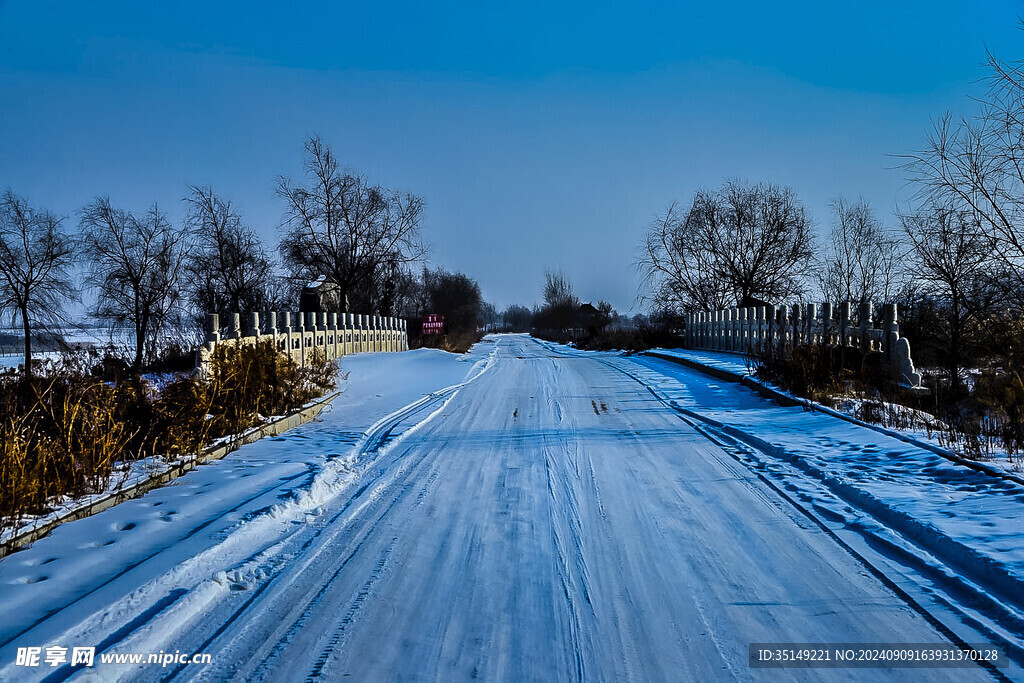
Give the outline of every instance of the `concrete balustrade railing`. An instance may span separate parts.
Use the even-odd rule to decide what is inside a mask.
[[[921,375],[914,369],[908,340],[900,336],[896,304],[883,304],[881,328],[874,328],[874,310],[871,302],[856,306],[846,301],[837,306],[830,303],[802,303],[785,306],[736,307],[724,310],[692,313],[687,315],[686,338],[690,348],[753,354],[763,353],[773,349],[787,349],[806,344],[823,344],[833,346],[850,346],[883,353],[898,382],[914,387],[921,386]]]
[[[230,314],[227,329],[221,327],[221,315],[208,313],[206,323],[206,341],[197,354],[197,367],[204,367],[218,344],[226,342],[252,344],[262,340],[270,340],[278,351],[287,355],[302,367],[309,363],[315,351],[320,351],[328,360],[359,352],[372,351],[392,352],[408,350],[407,321],[399,318],[348,313],[278,312],[271,311],[263,318],[256,312],[247,313],[243,327],[241,313]]]

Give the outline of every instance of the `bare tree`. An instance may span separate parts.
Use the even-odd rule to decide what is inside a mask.
[[[543,291],[544,304],[534,317],[534,323],[538,329],[563,332],[575,326],[578,311],[580,303],[569,278],[564,272],[548,270],[545,273],[545,283]]]
[[[62,230],[63,219],[50,212],[31,208],[24,199],[7,190],[0,199],[0,309],[8,310],[14,319],[20,317],[24,335],[24,365],[26,377],[32,373],[32,328],[42,320],[53,320],[66,300],[75,294],[68,271],[74,255],[73,241]]]
[[[271,290],[274,286],[273,265],[258,235],[242,222],[241,215],[228,200],[221,199],[210,187],[190,186],[190,193],[185,199],[189,207],[186,223],[194,243],[194,250],[186,266],[190,282],[189,286],[192,303],[199,314],[259,311],[272,308],[278,296]]]
[[[426,255],[426,248],[420,238],[419,227],[424,205],[422,197],[371,185],[364,177],[340,168],[330,148],[314,135],[305,143],[307,183],[299,186],[284,178],[279,179],[278,194],[286,201],[287,211],[281,248],[285,264],[294,270],[294,275],[311,281],[323,275],[339,287],[346,306],[381,313],[379,297],[373,296],[388,268],[405,266],[421,260]]]
[[[500,319],[500,316],[495,305],[488,302],[484,302],[481,308],[481,325],[485,331],[490,332],[497,331]]]
[[[989,54],[990,90],[980,102],[980,112],[974,117],[955,120],[948,113],[934,124],[923,150],[904,156],[906,171],[919,188],[919,199],[929,203],[955,207],[972,213],[990,240],[991,255],[1003,263],[1008,280],[1006,284],[1018,311],[1024,310],[1024,62],[1006,63]]]
[[[545,275],[545,284],[543,292],[543,297],[546,305],[552,308],[565,306],[575,308],[580,303],[575,294],[569,277],[562,271],[546,270]]]
[[[832,201],[833,225],[818,276],[820,288],[826,300],[834,302],[890,302],[899,286],[899,269],[901,249],[900,241],[888,233],[863,198],[853,203],[841,198]]]
[[[86,283],[97,290],[99,296],[92,315],[112,323],[130,323],[134,330],[135,352],[132,369],[135,373],[140,372],[144,361],[155,356],[162,335],[174,320],[181,304],[181,280],[189,247],[187,229],[173,227],[155,203],[144,215],[137,217],[128,211],[112,207],[107,196],[95,200],[82,210],[80,228],[89,270]]]
[[[717,191],[698,190],[687,212],[675,202],[651,227],[646,238],[640,264],[646,275],[651,291],[646,298],[656,307],[676,310],[715,309],[731,305],[751,305],[758,300],[782,300],[802,292],[804,274],[814,252],[810,221],[792,189],[768,183],[748,185],[730,181]]]
[[[954,393],[959,392],[966,347],[1000,299],[997,274],[992,267],[990,239],[984,233],[977,216],[967,210],[931,205],[916,213],[900,216],[903,228],[911,244],[912,272],[926,296],[930,297],[940,311],[938,329],[932,330],[933,337],[939,340],[940,351],[944,357]]]

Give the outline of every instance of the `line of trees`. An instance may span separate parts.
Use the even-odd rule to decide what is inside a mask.
[[[831,203],[831,229],[821,245],[816,241],[808,215],[793,189],[768,183],[727,182],[717,190],[698,190],[688,204],[673,203],[648,228],[639,265],[647,280],[643,297],[652,310],[676,313],[790,301],[806,298],[836,302],[897,302],[916,352],[945,365],[954,393],[960,391],[964,364],[986,354],[1016,355],[1024,339],[1024,121],[1024,62],[1007,63],[989,54],[989,87],[976,116],[957,120],[948,115],[935,123],[922,150],[902,156],[903,168],[916,191],[909,202],[895,211],[894,225],[888,226],[863,199],[838,198]]]
[[[383,315],[409,314],[423,309],[423,293],[453,285],[444,270],[416,272],[414,266],[428,255],[419,230],[425,203],[419,196],[374,185],[364,176],[341,167],[328,145],[315,135],[305,141],[304,177],[298,181],[279,177],[277,191],[285,205],[285,216],[279,228],[282,276],[271,250],[232,203],[207,186],[189,186],[185,199],[185,221],[176,226],[156,203],[142,213],[115,206],[107,196],[97,197],[79,211],[78,231],[69,229],[67,218],[35,206],[9,189],[0,198],[0,309],[24,331],[25,372],[32,373],[32,341],[37,328],[54,325],[83,288],[95,296],[88,314],[100,321],[134,330],[130,368],[136,374],[159,354],[161,343],[172,329],[194,325],[205,314],[296,308],[303,284],[325,276],[342,291],[341,310]],[[477,326],[481,315],[479,288],[472,282],[477,302],[473,311],[453,310],[450,314],[462,325]],[[452,295],[470,279],[460,275]],[[438,307],[436,290],[430,306]]]

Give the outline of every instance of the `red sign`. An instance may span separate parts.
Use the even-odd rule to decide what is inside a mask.
[[[423,315],[422,324],[422,334],[444,334],[444,316],[435,314]]]

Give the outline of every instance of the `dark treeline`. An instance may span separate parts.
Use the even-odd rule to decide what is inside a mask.
[[[33,343],[47,327],[58,327],[64,312],[83,290],[90,299],[89,315],[97,321],[133,330],[131,348],[124,351],[126,371],[136,374],[160,364],[168,351],[168,339],[180,330],[199,330],[204,314],[299,309],[303,285],[325,279],[337,294],[337,311],[405,317],[415,321],[425,313],[445,314],[453,337],[464,337],[457,346],[463,346],[484,324],[491,308],[483,302],[477,283],[464,274],[422,267],[428,251],[420,231],[425,201],[419,196],[376,185],[359,173],[342,167],[327,144],[315,135],[304,143],[304,174],[300,179],[278,178],[277,193],[285,208],[276,245],[266,244],[233,202],[208,186],[188,186],[183,201],[186,217],[176,226],[157,203],[142,211],[117,206],[106,196],[97,197],[77,212],[77,223],[36,206],[9,189],[0,198],[0,308],[23,333],[26,372],[31,373]],[[177,346],[186,349],[194,339],[182,339]]]
[[[793,189],[770,183],[727,182],[716,190],[699,190],[687,204],[673,203],[648,229],[639,264],[647,279],[643,298],[652,309],[674,316],[698,310],[804,301],[898,303],[901,333],[910,339],[915,363],[926,368],[929,399],[890,396],[930,410],[965,434],[999,440],[1013,453],[1024,443],[1024,220],[1024,62],[1005,62],[989,54],[987,89],[974,116],[956,119],[947,114],[934,124],[921,150],[899,156],[911,189],[910,197],[887,221],[862,199],[837,198],[832,202],[827,235],[816,239],[809,216]],[[822,376],[836,392],[843,392],[844,382]]]
[[[889,224],[862,199],[835,198],[823,240],[816,239],[809,216],[793,189],[773,184],[729,181],[716,190],[698,190],[688,204],[673,203],[648,229],[640,265],[648,280],[644,298],[654,310],[676,313],[801,300],[899,303],[906,334],[911,337],[918,362],[943,365],[953,392],[962,390],[964,365],[986,355],[1015,355],[1021,347],[1019,329],[1024,309],[1024,179],[1024,70],[1020,63],[1007,63],[990,56],[987,93],[976,116],[957,120],[947,115],[935,123],[923,149],[900,157],[913,190],[910,201],[898,208]]]
[[[212,440],[237,434],[273,415],[287,414],[333,388],[337,366],[325,357],[311,357],[301,367],[265,341],[255,345],[218,345],[205,374],[193,371],[195,337],[181,336],[186,329],[198,335],[204,314],[299,309],[302,288],[310,281],[327,281],[337,293],[337,311],[415,317],[427,312],[445,314],[451,330],[440,338],[446,349],[463,350],[477,340],[486,310],[478,284],[464,274],[421,267],[427,252],[419,228],[424,206],[423,198],[375,185],[362,175],[340,168],[329,147],[314,136],[305,144],[305,175],[299,180],[279,178],[277,190],[285,208],[277,245],[266,244],[230,200],[207,186],[189,186],[183,199],[185,219],[176,225],[156,202],[142,211],[115,205],[107,196],[96,197],[77,212],[77,223],[34,205],[10,189],[0,195],[0,308],[23,333],[24,369],[0,372],[0,530],[13,526],[26,516],[44,512],[55,496],[79,495],[118,485],[118,477],[130,471],[124,463],[142,458],[196,453]],[[75,350],[68,347],[61,363],[33,364],[33,340],[53,337],[82,291],[90,293],[88,314],[98,322],[132,330],[127,348]]]

